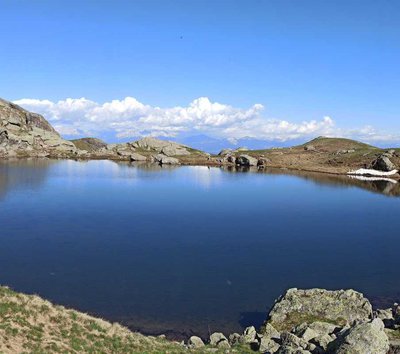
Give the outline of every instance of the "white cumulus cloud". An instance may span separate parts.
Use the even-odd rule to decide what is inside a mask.
[[[206,97],[197,98],[184,107],[179,106],[163,108],[144,104],[133,97],[127,97],[121,100],[113,100],[103,103],[98,103],[85,98],[69,98],[55,102],[49,100],[23,99],[13,102],[31,111],[39,113],[49,120],[61,134],[68,135],[94,136],[106,133],[112,133],[118,138],[134,138],[142,136],[154,136],[170,138],[177,138],[181,134],[191,135],[204,134],[217,138],[222,138],[234,142],[242,138],[252,138],[262,140],[273,140],[282,142],[295,139],[316,137],[321,135],[328,136],[344,136],[356,138],[369,142],[380,141],[399,141],[399,136],[380,132],[369,126],[351,130],[346,130],[338,128],[330,117],[324,117],[320,120],[309,120],[298,123],[285,120],[268,118],[264,116],[264,106],[259,103],[247,108],[238,108],[230,105],[214,102]]]

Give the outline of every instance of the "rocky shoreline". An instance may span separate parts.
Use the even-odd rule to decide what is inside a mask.
[[[2,353],[36,352],[57,353],[61,352],[80,353],[96,352],[96,348],[105,353],[249,353],[255,352],[277,354],[321,354],[325,353],[338,354],[388,354],[400,353],[400,304],[394,304],[390,308],[373,310],[370,301],[359,292],[352,290],[290,289],[277,300],[267,316],[263,325],[258,330],[254,326],[246,327],[243,333],[226,334],[218,332],[212,333],[207,340],[194,336],[181,343],[167,340],[165,336],[147,336],[131,331],[124,327],[60,306],[56,306],[38,296],[19,294],[5,287],[0,287],[0,349]]]
[[[376,354],[393,353],[400,353],[400,304],[394,304],[391,308],[373,311],[371,304],[361,293],[351,290],[330,291],[322,289],[316,289],[302,290],[294,288],[289,290],[275,302],[265,322],[258,331],[252,326],[245,329],[243,334],[233,333],[227,337],[220,333],[212,333],[209,339],[210,344],[218,348],[233,348],[238,344],[247,344],[252,350],[264,353],[290,354],[329,353],[343,354],[348,353],[372,353]],[[190,348],[204,347],[204,343],[197,337],[191,337],[185,347]]]
[[[288,148],[273,148],[261,150],[250,150],[243,148],[222,150],[219,154],[214,155],[174,142],[161,140],[149,137],[134,142],[115,144],[108,144],[96,138],[86,138],[69,141],[63,139],[47,121],[41,115],[30,112],[10,102],[0,99],[0,159],[11,159],[28,157],[85,160],[94,160],[103,159],[119,161],[129,161],[135,163],[154,163],[162,165],[192,165],[238,167],[261,170],[267,168],[278,168],[291,170],[315,172],[340,175],[345,175],[352,171],[363,169],[371,169],[384,172],[392,171],[400,168],[400,149],[380,149],[373,146],[347,139],[321,137],[305,144]],[[394,174],[389,177],[394,180],[400,179],[400,174]]]

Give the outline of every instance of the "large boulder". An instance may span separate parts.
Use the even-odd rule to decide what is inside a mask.
[[[304,146],[304,150],[307,151],[316,151],[316,147],[315,146],[310,144],[311,145],[308,145]]]
[[[141,155],[137,153],[132,153],[130,156],[130,160],[134,162],[146,161],[147,160],[146,156]]]
[[[372,318],[372,307],[369,301],[360,293],[353,290],[344,290],[332,291],[321,289],[313,289],[303,290],[295,288],[288,290],[282,297],[278,299],[269,313],[266,323],[271,323],[277,330],[290,330],[296,326],[303,323],[324,322],[340,325],[344,325],[348,323],[352,323],[356,320],[361,320],[365,321]]]
[[[371,163],[371,168],[376,170],[388,172],[396,169],[396,167],[389,157],[383,154],[383,155],[380,156],[375,160]]]
[[[256,158],[249,156],[251,155],[247,155],[243,154],[245,155],[240,155],[240,156],[236,158],[236,164],[240,165],[241,166],[257,166],[258,161]]]
[[[196,336],[191,336],[188,341],[188,346],[189,348],[198,349],[204,347],[205,345],[201,338],[200,338]]]
[[[45,118],[38,114],[30,112],[17,105],[7,101],[0,99],[0,157],[40,157],[44,156],[63,157],[77,156],[79,152],[74,144],[61,138],[60,136]]]
[[[180,164],[180,161],[176,158],[167,156],[162,154],[157,154],[159,155],[154,156],[155,161],[162,165],[176,165]]]
[[[259,344],[259,352],[264,353],[274,353],[278,350],[280,346],[277,341],[271,338],[267,337],[261,337]]]
[[[389,340],[384,330],[384,325],[381,319],[377,318],[370,322],[357,324],[345,332],[345,334],[339,338],[329,346],[329,352],[337,354],[386,354],[389,350]]]
[[[236,157],[233,155],[228,154],[223,157],[222,162],[226,163],[230,163],[234,164],[236,161]]]
[[[247,344],[249,344],[255,342],[257,337],[257,333],[255,327],[253,326],[249,327],[248,327],[244,330],[243,337],[243,342]]]
[[[221,348],[230,348],[230,345],[227,338],[221,333],[220,332],[216,332],[216,333],[211,334],[210,339],[210,345],[215,346]]]

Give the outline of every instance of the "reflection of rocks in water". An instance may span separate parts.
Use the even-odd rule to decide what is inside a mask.
[[[349,187],[353,186],[368,190],[377,193],[384,194],[388,196],[400,196],[400,183],[394,179],[376,178],[356,178],[344,175],[336,175],[321,173],[300,171],[285,169],[270,168],[260,169],[253,167],[225,166],[220,169],[231,173],[244,172],[252,172],[263,173],[271,175],[290,175],[299,177],[313,182],[317,184],[341,187]]]
[[[219,167],[223,170],[224,170],[235,173],[248,172],[258,172],[259,170],[257,167],[253,166],[248,166],[230,165],[225,165],[227,166],[223,166]]]
[[[47,178],[49,167],[59,161],[54,160],[44,159],[27,159],[21,160],[15,159],[17,160],[8,160],[0,162],[0,199],[4,197],[11,190],[15,190],[27,188],[38,188],[44,183]]]
[[[171,171],[176,169],[180,167],[177,165],[165,165],[167,164],[162,165],[157,163],[139,162],[131,162],[130,165],[137,168],[151,172],[167,171]]]
[[[151,172],[170,171],[174,170],[180,167],[178,166],[180,165],[163,165],[156,163],[152,163],[144,161],[137,161],[133,162],[123,161],[112,161],[115,163],[121,166],[125,166],[139,169],[145,171]]]

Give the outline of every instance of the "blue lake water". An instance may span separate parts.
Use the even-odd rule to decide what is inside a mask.
[[[284,174],[280,171],[245,172],[203,167],[162,168],[157,166],[137,166],[106,161],[85,162],[33,160],[29,161],[3,162],[0,166],[0,283],[27,293],[35,293],[55,302],[129,325],[146,333],[194,333],[205,335],[209,330],[231,332],[251,323],[259,324],[276,297],[289,287],[353,288],[361,291],[377,302],[400,300],[399,258],[400,198],[385,195],[391,186],[325,176]]]

